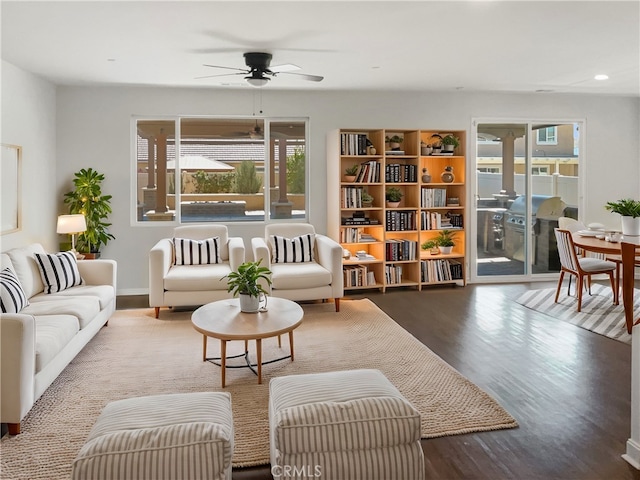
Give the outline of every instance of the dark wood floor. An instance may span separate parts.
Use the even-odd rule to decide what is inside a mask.
[[[390,290],[386,293],[372,292],[365,295],[351,295],[346,299],[366,296],[438,355],[494,398],[516,418],[520,428],[423,440],[427,479],[553,480],[640,480],[640,472],[630,467],[622,458],[630,432],[630,370],[631,352],[629,346],[524,308],[514,301],[524,290],[542,288],[553,284],[520,284],[433,288],[419,292],[414,290]],[[234,471],[234,480],[271,479],[268,466]],[[136,307],[136,300],[121,298],[118,308]],[[377,366],[372,358],[371,367]]]

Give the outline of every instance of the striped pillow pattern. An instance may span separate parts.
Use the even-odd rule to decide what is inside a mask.
[[[311,234],[307,234],[289,239],[289,238],[273,235],[270,238],[272,254],[272,259],[273,263],[295,263],[310,262],[314,261],[314,253],[315,235]]]
[[[68,251],[54,254],[43,254],[35,253],[36,262],[40,271],[41,277],[44,284],[44,291],[48,294],[59,292],[74,286],[82,285],[83,281],[79,272],[75,255],[73,252]]]
[[[215,237],[199,241],[197,240],[181,238],[173,238],[175,265],[192,265],[215,264],[221,263],[220,250],[220,237]]]
[[[11,269],[5,267],[0,274],[0,305],[2,313],[18,313],[25,307],[29,305],[29,303],[25,293],[16,275]]]

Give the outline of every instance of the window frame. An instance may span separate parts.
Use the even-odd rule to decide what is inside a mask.
[[[212,115],[132,115],[130,127],[131,131],[130,160],[130,226],[147,226],[174,227],[178,226],[221,222],[230,225],[264,225],[270,223],[289,223],[309,222],[311,213],[310,188],[310,118],[305,116],[296,117]],[[256,119],[262,121],[264,126],[264,167],[263,182],[264,192],[263,196],[264,216],[259,220],[212,220],[193,222],[183,222],[181,208],[174,208],[174,220],[157,221],[139,220],[139,214],[138,191],[140,187],[138,180],[138,122],[151,121],[173,122],[175,131],[175,144],[176,172],[182,172],[180,164],[181,123],[192,119],[233,120],[255,121]],[[271,208],[271,185],[274,180],[271,175],[271,163],[279,160],[270,158],[270,150],[269,143],[271,136],[271,123],[288,122],[304,124],[304,183],[305,187],[304,196],[304,216],[288,218],[277,218],[272,215]],[[180,205],[180,198],[183,194],[176,184],[176,194],[175,204]]]
[[[557,126],[548,126],[550,127],[541,128],[537,130],[536,135],[536,145],[558,145],[558,135]],[[540,134],[544,131],[545,133],[545,140],[540,140]],[[549,136],[548,131],[553,131],[552,140],[548,140]]]

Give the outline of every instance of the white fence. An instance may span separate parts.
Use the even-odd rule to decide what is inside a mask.
[[[532,175],[532,194],[541,195],[560,196],[567,206],[578,206],[578,177],[570,176],[563,176],[555,173],[551,175]],[[499,193],[502,188],[502,173],[494,173],[476,172],[477,176],[477,195],[481,198],[493,198],[492,194]],[[514,184],[517,194],[524,194],[525,190],[525,175],[521,174],[516,174]]]

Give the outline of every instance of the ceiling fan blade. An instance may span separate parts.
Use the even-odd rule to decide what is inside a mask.
[[[311,81],[318,82],[322,81],[325,78],[322,76],[313,75],[300,73],[290,72],[281,72],[279,73],[294,75],[300,76],[307,80]]]
[[[241,72],[237,73],[220,74],[204,76],[195,77],[195,79],[203,79],[217,77],[231,76],[242,75],[246,74],[246,72]]]
[[[272,72],[277,73],[284,72],[288,72],[301,69],[300,68],[300,67],[296,65],[292,64],[280,64],[282,65],[272,66],[269,68]]]
[[[240,71],[244,73],[249,73],[249,70],[232,67],[221,66],[215,65],[203,64],[203,66],[214,68],[217,68],[235,70]]]

